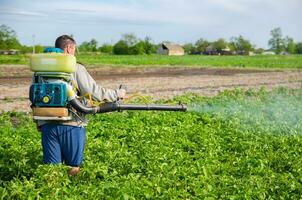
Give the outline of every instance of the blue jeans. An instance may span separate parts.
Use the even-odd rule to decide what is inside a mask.
[[[56,164],[63,163],[67,165],[76,167],[81,165],[84,155],[84,148],[86,140],[86,132],[85,128],[81,127],[72,126],[56,124],[46,124],[41,126],[42,133],[42,137],[43,159],[44,163],[49,164]]]

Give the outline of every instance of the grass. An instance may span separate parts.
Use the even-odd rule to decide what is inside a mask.
[[[302,173],[301,169],[302,157],[302,111],[300,106],[302,99],[302,90],[287,90],[282,88],[273,92],[249,90],[245,92],[241,90],[226,91],[215,97],[205,97],[192,94],[178,97],[172,100],[163,100],[156,103],[174,103],[180,100],[190,106],[190,112],[182,113],[160,112],[129,112],[95,115],[90,117],[90,123],[87,129],[87,142],[83,167],[80,175],[75,177],[67,177],[67,167],[42,165],[42,159],[40,137],[29,115],[20,113],[3,113],[0,117],[0,199],[185,199],[300,199],[302,194]]]
[[[0,65],[7,65],[5,64],[12,65],[24,65],[29,64],[29,57],[27,55],[21,54],[19,55],[0,55]]]
[[[150,55],[128,56],[106,55],[98,55],[84,54],[78,56],[78,61],[79,61],[86,65],[96,67],[103,66],[126,67],[140,67],[149,66],[166,67],[171,66],[178,67],[222,67],[226,68],[230,67],[249,68],[261,68],[268,69],[273,68],[273,69],[277,68],[281,69],[290,68],[298,69],[302,68],[302,55],[282,55],[270,56],[266,55],[264,56],[260,55],[254,56],[206,56],[200,55],[172,56]],[[28,64],[28,58],[24,55],[16,55],[10,56],[0,55],[0,64]]]
[[[142,56],[98,56],[84,55],[83,57],[79,55],[79,60],[85,64],[92,65],[102,65],[102,64],[122,66],[156,66],[176,66],[207,67],[229,67],[252,68],[302,68],[302,56],[293,55],[289,56],[207,56],[197,55],[175,56],[148,55]]]

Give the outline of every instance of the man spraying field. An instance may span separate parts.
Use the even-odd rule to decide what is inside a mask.
[[[71,167],[69,171],[70,176],[80,173],[80,166],[83,160],[86,134],[85,127],[86,123],[85,114],[105,113],[108,112],[128,110],[147,110],[170,111],[186,111],[186,107],[182,104],[176,105],[156,105],[124,104],[121,100],[125,98],[126,92],[121,86],[118,90],[106,89],[96,84],[95,80],[91,77],[83,65],[76,63],[75,55],[76,45],[74,39],[66,35],[57,38],[55,48],[50,48],[46,49],[44,54],[35,54],[31,56],[30,65],[31,69],[34,73],[33,82],[30,88],[30,99],[32,103],[33,117],[42,133],[43,161],[47,164],[56,164],[63,163]]]
[[[38,126],[42,133],[43,161],[48,164],[53,164],[64,163],[71,167],[68,174],[74,175],[80,172],[80,165],[82,164],[84,151],[86,134],[84,116],[76,111],[70,114],[71,118],[65,121],[55,120],[37,120]],[[79,64],[76,64],[75,72],[70,75],[71,80],[69,82],[73,83],[73,87],[75,87],[76,92],[79,96],[83,96],[87,94],[91,95],[92,98],[98,101],[104,101],[111,102],[125,97],[126,91],[123,89],[113,90],[104,88],[96,84],[95,80],[91,77],[83,65]],[[74,39],[66,35],[62,35],[56,39],[55,46],[57,48],[49,51],[71,55],[75,55],[76,43]]]

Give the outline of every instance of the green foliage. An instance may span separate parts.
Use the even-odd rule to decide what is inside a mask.
[[[255,53],[261,55],[265,50],[262,48],[257,48],[255,51]]]
[[[136,55],[151,54],[156,52],[156,46],[151,43],[151,39],[150,37],[146,37],[144,40],[140,40],[133,34],[125,34],[121,37],[123,38],[120,40],[114,45],[113,50],[114,54],[119,55]]]
[[[113,53],[117,55],[128,55],[129,53],[129,48],[126,42],[122,40],[118,41],[113,47]]]
[[[227,48],[228,44],[226,40],[222,38],[220,39],[216,40],[218,41],[213,42],[213,48],[217,50],[218,52],[222,52],[223,49]]]
[[[145,52],[144,53],[149,55],[152,54],[156,53],[157,48],[158,49],[157,45],[152,44],[152,42],[151,38],[147,36],[147,38],[146,36],[143,42],[144,50]]]
[[[291,39],[289,36],[286,36],[284,40],[285,49],[288,53],[293,54],[297,53],[296,52],[296,45],[292,37]]]
[[[280,54],[281,52],[285,51],[290,54],[301,54],[302,51],[300,51],[301,49],[301,45],[300,47],[298,42],[297,45],[294,41],[294,39],[288,36],[287,36],[284,38],[283,39],[281,28],[276,28],[271,31],[271,35],[272,37],[269,41],[269,45],[273,51],[275,51],[276,54]]]
[[[113,52],[113,46],[109,44],[103,44],[102,46],[98,48],[98,52],[99,51],[103,53],[112,54]]]
[[[41,148],[39,140],[39,134],[36,129],[32,121],[30,116],[19,113],[12,112],[0,115],[0,135],[1,140],[0,149],[0,185],[7,181],[14,179],[28,178],[32,176],[34,172],[36,167],[41,163]],[[0,191],[0,198],[1,196],[1,189]]]
[[[232,37],[230,42],[226,41],[225,39],[221,38],[213,42],[210,42],[202,38],[196,41],[194,45],[190,43],[183,45],[184,49],[187,54],[206,54],[207,47],[211,47],[212,51],[218,54],[223,52],[223,49],[230,48],[230,50],[240,55],[245,55],[250,51],[254,50],[254,48],[250,41],[244,38],[243,39],[243,35],[238,37]]]
[[[86,42],[86,41],[84,42],[78,47],[80,52],[96,52],[97,50],[97,41],[94,39],[90,40],[92,41]]]
[[[210,41],[209,43],[208,41],[201,38],[202,39],[200,39],[195,43],[195,47],[196,47],[194,52],[192,53],[197,54],[203,54],[206,50],[206,48],[210,45]]]
[[[192,43],[189,43],[185,44],[182,46],[186,54],[193,54],[193,53],[195,50],[195,48],[193,44]]]
[[[129,48],[129,54],[132,55],[141,55],[145,53],[145,43],[142,41],[141,41],[137,43],[136,44]]]
[[[24,54],[19,54],[21,55],[0,55],[0,64],[27,64],[28,66],[29,62],[29,58],[28,56]],[[31,50],[32,52],[32,49]]]
[[[240,54],[247,54],[248,52],[253,50],[253,46],[250,41],[244,38],[240,35],[239,37],[234,37],[231,39],[230,46],[231,49],[239,53]]]
[[[25,54],[28,53],[32,53],[33,52],[33,48],[34,47],[30,46],[23,45],[21,48],[21,52]]]
[[[160,102],[172,103],[180,100],[190,105],[192,112],[182,113],[160,112],[128,112],[96,115],[90,117],[90,123],[87,129],[87,143],[85,151],[85,160],[80,174],[75,177],[67,177],[67,167],[61,165],[57,166],[40,165],[42,158],[41,153],[40,136],[29,116],[25,114],[15,113],[7,113],[0,115],[0,177],[0,198],[5,199],[299,199],[302,194],[301,173],[302,151],[302,114],[300,106],[302,99],[302,91],[280,89],[270,94],[263,89],[259,91],[249,90],[245,92],[241,90],[226,91],[215,97],[211,98],[191,94]]]
[[[126,43],[128,47],[131,47],[138,43],[139,40],[135,34],[131,33],[125,33],[127,34],[123,34],[121,40],[124,41],[126,42],[124,43]]]
[[[40,45],[35,45],[35,53],[43,53],[44,51],[44,46]]]
[[[271,37],[272,37],[269,41],[268,43],[271,48],[276,54],[280,54],[281,52],[285,50],[284,40],[283,37],[282,32],[280,27],[279,27],[277,28],[276,28],[272,30],[271,31]]]
[[[302,42],[298,43],[296,45],[296,53],[298,54],[302,54]]]
[[[0,26],[0,49],[6,50],[11,49],[19,49],[21,46],[17,38],[16,33],[14,30],[4,24]]]

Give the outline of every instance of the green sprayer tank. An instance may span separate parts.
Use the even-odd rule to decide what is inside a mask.
[[[72,73],[76,71],[76,60],[75,56],[67,54],[55,53],[50,53],[44,54],[46,53],[42,54],[35,54],[31,55],[30,60],[30,67],[33,72],[57,72]]]

